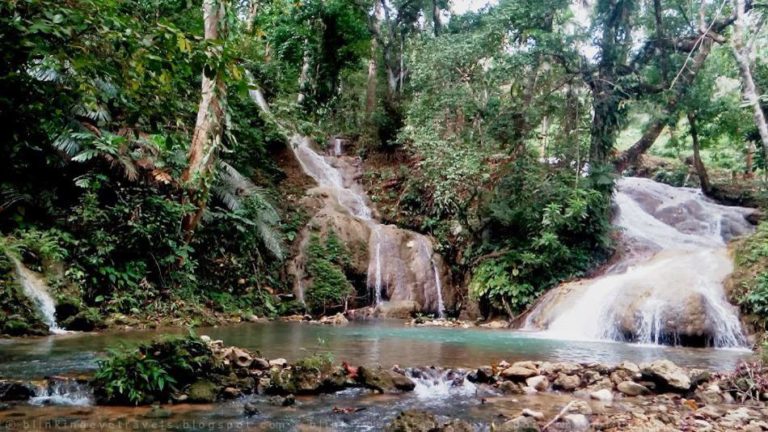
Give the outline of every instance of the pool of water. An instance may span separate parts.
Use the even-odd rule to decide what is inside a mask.
[[[548,338],[541,334],[508,330],[470,329],[407,326],[401,321],[353,322],[339,327],[280,322],[239,324],[235,326],[197,329],[197,334],[206,334],[225,343],[257,351],[267,358],[283,357],[291,361],[319,352],[330,352],[338,360],[355,364],[391,366],[412,366],[475,367],[500,361],[535,360],[616,363],[626,359],[638,363],[665,358],[684,366],[725,370],[732,369],[738,362],[751,358],[753,353],[745,350],[702,349],[637,345],[614,342],[566,341]],[[184,330],[165,329],[154,331],[134,331],[95,333],[77,333],[30,339],[14,339],[0,340],[0,376],[16,378],[37,378],[50,375],[85,372],[95,369],[99,358],[105,355],[109,348],[132,345],[168,334],[183,334]]]

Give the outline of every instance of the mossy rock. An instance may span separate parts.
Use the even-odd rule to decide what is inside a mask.
[[[202,379],[195,382],[191,385],[187,391],[189,398],[189,402],[198,403],[211,403],[216,401],[220,391],[220,387],[216,384],[209,380]]]
[[[101,316],[97,310],[93,308],[88,308],[62,321],[61,324],[66,330],[81,331],[92,331],[98,328],[103,328],[104,326]]]

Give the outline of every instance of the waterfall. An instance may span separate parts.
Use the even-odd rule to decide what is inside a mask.
[[[46,405],[69,406],[91,406],[94,402],[93,390],[87,385],[72,379],[53,379],[37,386],[35,394],[28,402],[32,405]]]
[[[420,234],[381,223],[374,218],[374,213],[369,204],[369,200],[359,179],[359,173],[355,171],[355,158],[344,156],[341,139],[333,138],[333,156],[324,156],[314,150],[310,138],[290,131],[291,129],[274,118],[260,90],[252,89],[250,93],[252,99],[267,117],[274,121],[288,139],[290,148],[304,173],[313,178],[322,192],[333,199],[341,208],[361,222],[369,229],[368,239],[368,289],[373,292],[372,300],[376,306],[381,305],[385,293],[388,300],[418,300],[424,310],[435,312],[442,316],[445,308],[440,280],[441,265],[432,258],[432,245],[428,238]],[[303,302],[303,292],[301,266],[297,266],[297,296]],[[425,255],[422,250],[425,244],[428,251]]]
[[[24,266],[17,258],[9,257],[14,264],[19,282],[23,289],[24,294],[30,299],[37,308],[41,315],[44,323],[49,327],[49,331],[54,334],[59,334],[67,332],[60,328],[56,322],[55,311],[56,307],[54,299],[50,295],[47,284],[42,277]]]
[[[413,392],[418,399],[428,400],[433,399],[443,399],[452,396],[475,396],[478,391],[477,387],[467,379],[467,375],[465,371],[448,369],[444,370],[435,368],[416,368],[406,370],[406,375],[416,384]]]
[[[622,256],[599,277],[564,284],[546,294],[527,317],[525,326],[530,329],[541,329],[552,337],[568,339],[595,339],[628,341],[647,344],[688,344],[721,347],[744,347],[747,342],[735,307],[728,303],[723,284],[734,268],[727,249],[727,241],[734,237],[749,233],[753,230],[746,218],[753,210],[744,208],[719,205],[706,198],[697,189],[672,187],[642,178],[622,178],[617,184],[614,202],[618,211],[613,223],[621,231]]]

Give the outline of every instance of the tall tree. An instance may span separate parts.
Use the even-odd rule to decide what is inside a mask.
[[[183,225],[187,238],[191,237],[201,218],[208,201],[210,183],[214,170],[217,153],[222,143],[225,124],[226,88],[223,76],[218,67],[206,67],[202,75],[202,95],[198,110],[194,132],[188,154],[188,165],[182,175],[182,181],[186,187],[188,198],[196,205],[196,210],[184,217]],[[215,47],[215,43],[223,38],[226,32],[225,21],[227,7],[226,0],[204,0],[203,5],[204,29],[204,39]]]

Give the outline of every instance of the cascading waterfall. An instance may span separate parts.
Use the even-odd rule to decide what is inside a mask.
[[[50,332],[54,334],[59,334],[67,332],[58,326],[55,315],[56,311],[56,305],[54,300],[50,294],[46,283],[41,276],[28,269],[17,258],[9,257],[14,264],[19,282],[23,289],[24,294],[34,303],[40,313],[44,323],[48,326]]]
[[[620,231],[624,253],[619,260],[598,277],[564,284],[546,294],[527,317],[525,328],[541,329],[553,337],[568,339],[600,339],[627,341],[649,344],[679,344],[724,347],[743,347],[747,343],[736,309],[727,302],[723,284],[733,268],[726,244],[731,238],[751,232],[752,226],[745,218],[754,210],[719,205],[706,198],[697,189],[672,187],[642,178],[624,178],[618,181],[614,201],[618,211],[613,223]]]
[[[33,405],[81,406],[91,406],[94,402],[93,390],[87,384],[68,379],[55,379],[38,385],[34,395],[28,402]]]
[[[341,139],[333,138],[333,156],[324,157],[313,149],[309,138],[293,132],[274,118],[262,93],[254,88],[250,93],[252,99],[267,116],[271,117],[288,138],[290,147],[304,172],[314,179],[320,189],[350,214],[366,225],[370,232],[368,236],[368,289],[373,292],[372,300],[376,306],[382,304],[385,292],[389,300],[418,300],[423,308],[443,316],[445,309],[441,279],[441,259],[434,256],[431,241],[423,235],[378,222],[374,216],[364,189],[351,169],[353,158],[344,157]],[[297,296],[303,302],[302,266],[296,265],[298,283]]]

